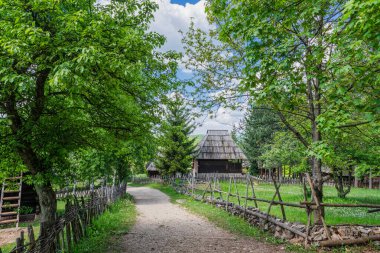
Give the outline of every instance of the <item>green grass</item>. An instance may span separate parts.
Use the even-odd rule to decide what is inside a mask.
[[[318,249],[314,247],[305,249],[301,246],[288,243],[276,238],[271,234],[251,225],[242,218],[230,214],[223,209],[211,205],[206,203],[195,200],[189,196],[177,193],[171,186],[159,184],[150,184],[146,185],[132,184],[128,184],[131,186],[145,186],[157,189],[168,195],[172,203],[180,205],[191,212],[204,217],[219,227],[238,235],[241,235],[250,237],[273,244],[283,244],[287,252],[297,252],[301,253],[312,252],[334,252],[338,253],[343,252],[359,253],[362,252],[376,252],[380,250],[379,246],[372,244],[365,246],[354,246],[340,247],[326,250]]]
[[[104,213],[94,221],[92,225],[88,229],[88,237],[83,238],[75,248],[74,252],[78,253],[93,252],[106,252],[110,244],[110,240],[115,238],[128,232],[131,227],[134,223],[137,214],[131,196],[129,195],[126,197],[116,202]],[[15,243],[3,245],[1,248],[3,253],[10,252],[15,247]],[[59,200],[57,203],[57,213],[63,213],[65,208],[65,201]],[[35,235],[38,236],[40,227],[39,220],[32,223]],[[19,227],[27,227],[30,223],[21,223]],[[26,235],[26,243],[28,241]]]
[[[328,225],[343,224],[357,224],[380,225],[380,213],[367,213],[368,208],[352,208],[326,207],[325,209],[326,217],[325,219]],[[336,188],[329,186],[324,186],[324,203],[337,203],[358,204],[362,203],[371,204],[380,204],[380,190],[376,189],[369,189],[353,188],[347,197],[343,199],[337,197]],[[280,189],[280,193],[283,201],[286,202],[298,203],[304,201],[302,185],[282,185]],[[285,207],[286,217],[288,221],[307,223],[307,216],[304,209],[293,207]],[[256,197],[264,199],[271,200],[275,192],[275,189],[273,185],[263,183],[254,186]],[[282,218],[280,206],[278,205],[271,208],[271,214]],[[240,196],[245,196],[246,192],[246,185],[238,182],[237,186]],[[267,212],[270,203],[258,202],[258,206],[260,210]],[[221,182],[221,187],[223,191],[228,192],[228,182]],[[230,197],[230,202],[239,203],[236,197]],[[248,206],[254,206],[253,201],[248,201]],[[235,194],[235,189],[233,186],[231,192]],[[252,197],[252,192],[250,189],[248,195]],[[241,205],[244,205],[244,199],[241,200]],[[227,194],[222,196],[225,200]],[[215,197],[219,197],[218,193]]]
[[[119,247],[117,238],[127,233],[133,225],[136,219],[137,213],[131,196],[129,194],[127,197],[117,201],[105,212],[94,221],[92,225],[88,229],[88,236],[82,239],[76,246],[73,252],[78,253],[100,253],[109,251],[110,252],[117,252],[118,249],[114,248],[110,249],[110,247]]]

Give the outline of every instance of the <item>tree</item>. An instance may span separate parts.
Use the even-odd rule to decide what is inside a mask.
[[[355,36],[364,30],[359,28],[356,32],[348,32],[356,25],[345,25],[350,22],[342,15],[351,15],[353,22],[358,22],[364,25],[354,11],[345,12],[351,5],[344,5],[349,1],[329,0],[320,0],[311,2],[293,1],[252,1],[243,5],[240,1],[208,1],[207,10],[209,20],[215,24],[215,29],[208,34],[191,27],[184,40],[187,57],[187,67],[193,70],[205,89],[215,94],[216,90],[227,90],[230,96],[224,97],[223,102],[229,98],[248,96],[259,104],[263,104],[276,111],[285,127],[291,131],[308,152],[314,187],[317,197],[321,201],[323,196],[322,160],[319,147],[332,131],[338,133],[337,129],[348,128],[371,123],[378,125],[377,112],[365,105],[378,105],[378,89],[375,84],[379,81],[375,70],[377,65],[372,61],[368,62],[371,72],[359,67],[371,50],[370,46],[359,43],[360,39]],[[376,4],[365,3],[371,7],[369,11],[357,1],[350,1],[355,3],[355,9],[359,5],[360,13],[368,17],[366,13],[372,13],[376,8]],[[354,66],[355,74],[358,79],[364,73],[365,78],[360,78],[360,82],[350,81],[350,66]],[[315,211],[315,223],[322,223],[323,209]],[[368,41],[377,43],[372,31]],[[358,40],[349,51],[347,45]],[[230,82],[234,92],[227,86]],[[371,22],[372,29],[376,26]],[[348,57],[341,56],[348,53]]]
[[[247,113],[244,119],[243,124],[242,133],[238,141],[248,159],[250,163],[250,174],[257,174],[259,171],[259,164],[263,162],[260,159],[260,158],[266,150],[267,146],[265,145],[272,143],[273,138],[275,133],[281,129],[280,121],[277,115],[274,111],[269,108],[265,107],[258,107],[257,105],[253,104]]]
[[[196,138],[190,137],[195,127],[191,122],[192,120],[190,116],[190,110],[184,105],[183,100],[177,93],[172,102],[167,107],[165,121],[161,126],[161,131],[159,139],[159,153],[157,154],[156,163],[157,168],[162,175],[175,175],[176,173],[187,174],[190,170],[193,157],[196,150]]]
[[[95,0],[85,1],[15,1],[5,0],[0,3],[0,29],[2,33],[0,39],[0,122],[1,146],[10,149],[31,174],[38,195],[41,208],[41,221],[46,223],[46,228],[53,223],[56,209],[56,198],[51,183],[70,166],[64,166],[71,152],[84,148],[93,147],[100,150],[104,146],[113,145],[118,136],[131,140],[151,130],[153,124],[158,121],[159,112],[157,105],[161,103],[161,97],[175,86],[171,79],[175,76],[177,55],[172,52],[158,53],[155,49],[163,45],[165,38],[153,32],[148,32],[149,24],[158,5],[148,1],[112,1],[106,5],[98,5]]]

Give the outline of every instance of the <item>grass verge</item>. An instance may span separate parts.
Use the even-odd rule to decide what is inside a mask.
[[[117,239],[127,233],[133,225],[136,219],[137,214],[133,200],[131,195],[128,195],[114,203],[109,209],[96,219],[88,229],[88,236],[82,239],[75,247],[73,252],[78,253],[89,253],[118,252],[118,247],[121,247]]]
[[[313,247],[306,249],[301,246],[291,244],[275,237],[271,234],[260,229],[260,228],[253,226],[243,219],[243,218],[232,215],[222,209],[200,201],[195,200],[189,196],[177,193],[171,186],[159,184],[150,184],[146,185],[134,184],[128,184],[131,186],[144,186],[153,188],[161,191],[169,196],[172,203],[180,205],[191,212],[204,217],[217,226],[238,235],[252,237],[260,241],[264,241],[273,244],[282,244],[287,252],[296,252],[300,253],[313,252],[332,252],[336,253],[345,252],[357,253],[362,252],[376,252],[380,249],[375,245],[371,244],[367,246],[354,246],[344,247],[322,250],[323,249]]]

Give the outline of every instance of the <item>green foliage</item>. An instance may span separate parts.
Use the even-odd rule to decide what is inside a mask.
[[[132,197],[129,194],[126,198],[119,200],[113,204],[110,208],[94,221],[88,229],[88,236],[82,239],[75,247],[73,252],[80,253],[105,252],[112,247],[112,251],[117,251],[117,246],[118,238],[121,237],[129,231],[135,222],[137,213]],[[110,240],[115,242],[110,245]]]
[[[206,91],[220,94],[224,91],[232,97],[248,98],[258,105],[264,105],[276,111],[285,126],[307,150],[295,157],[301,157],[305,155],[309,157],[318,196],[322,197],[321,161],[330,167],[333,163],[340,170],[354,164],[358,171],[365,173],[370,167],[379,168],[379,150],[378,146],[380,86],[378,70],[379,62],[379,24],[378,17],[379,1],[336,0],[298,1],[251,1],[243,4],[239,1],[218,0],[208,2],[206,10],[210,21],[216,27],[209,34],[192,26],[184,38],[187,57],[186,64],[194,72]],[[267,153],[267,162],[274,163],[284,159],[278,149]],[[226,99],[220,101],[218,96],[217,102],[235,105]],[[301,159],[300,164],[308,165]]]
[[[162,175],[173,175],[177,173],[187,174],[190,170],[191,164],[196,147],[196,139],[190,136],[195,127],[191,122],[191,116],[190,111],[184,104],[183,100],[179,94],[175,94],[172,102],[168,104],[166,114],[165,121],[161,124],[159,141],[160,147],[155,163],[157,168]]]
[[[248,159],[250,163],[250,169],[249,167],[250,174],[254,174],[258,173],[259,165],[262,164],[262,160],[260,158],[267,150],[268,146],[273,140],[274,134],[281,129],[280,121],[277,115],[273,111],[268,108],[262,107],[258,107],[253,104],[248,112],[247,112],[243,122],[243,126],[242,133],[238,141]]]
[[[112,1],[106,5],[99,5],[94,1],[5,1],[0,2],[0,29],[2,33],[0,39],[1,52],[0,57],[0,112],[1,156],[7,155],[6,159],[1,159],[1,168],[6,167],[10,170],[26,166],[33,176],[35,182],[58,182],[72,177],[71,169],[82,169],[74,176],[85,175],[87,168],[78,164],[85,160],[96,158],[88,176],[92,176],[100,167],[100,162],[114,168],[120,165],[109,164],[110,159],[120,163],[137,163],[137,159],[143,159],[150,152],[141,148],[152,136],[151,132],[152,124],[159,121],[158,105],[163,102],[163,95],[177,85],[172,81],[175,76],[177,54],[172,52],[162,53],[156,51],[165,41],[164,37],[148,30],[149,24],[157,7],[155,3],[147,1]],[[131,162],[131,154],[137,151],[136,160]]]
[[[22,206],[20,207],[18,212],[21,214],[32,214],[33,212],[33,208],[29,206]]]
[[[290,132],[283,131],[279,131],[274,134],[272,143],[264,145],[265,152],[259,157],[263,163],[263,167],[269,169],[275,168],[279,168],[285,166],[292,168],[292,173],[299,172],[304,172],[309,169],[305,147],[300,144],[291,134]]]

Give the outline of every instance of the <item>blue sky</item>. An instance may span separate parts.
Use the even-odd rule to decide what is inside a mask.
[[[166,37],[167,41],[161,50],[165,51],[170,50],[174,50],[182,52],[183,48],[181,42],[181,34],[177,31],[181,30],[186,32],[192,19],[196,27],[205,30],[211,29],[205,13],[205,0],[186,0],[156,0],[159,6],[159,8],[154,15],[155,19],[151,26],[151,30],[158,32]],[[236,111],[226,108],[221,108],[215,112],[211,119],[206,112],[204,116],[199,118],[196,123],[202,123],[202,125],[198,126],[194,133],[197,134],[205,134],[208,129],[222,129],[231,130],[233,125],[237,125],[244,114],[244,111]],[[192,72],[180,65],[180,69],[178,74],[180,78],[188,79],[192,77]]]
[[[170,2],[176,4],[185,5],[187,3],[194,4],[200,1],[198,0],[185,1],[183,0],[173,0]]]

